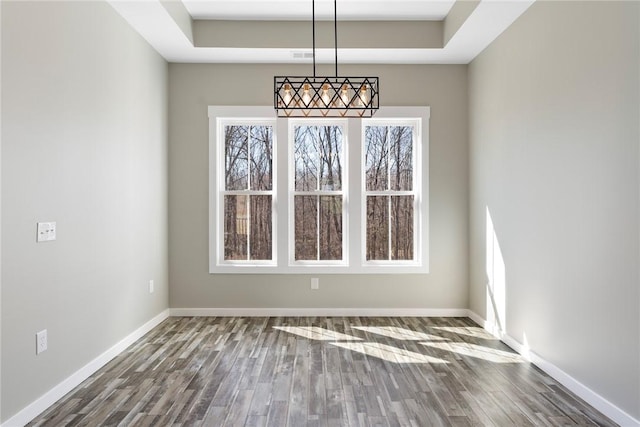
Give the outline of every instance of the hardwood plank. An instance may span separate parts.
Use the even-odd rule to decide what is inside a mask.
[[[269,405],[269,410],[267,416],[267,426],[285,426],[286,424],[288,409],[288,403],[281,401],[274,401]]]
[[[272,383],[258,383],[255,388],[249,410],[249,416],[267,416],[271,399]]]
[[[307,413],[309,390],[308,381],[309,370],[308,343],[307,339],[296,339],[296,357],[294,363],[291,393],[289,397],[289,408],[287,425],[294,426],[306,425],[308,416]]]
[[[254,392],[253,390],[239,390],[236,394],[235,398],[228,411],[228,416],[225,422],[225,426],[241,426],[245,424]]]

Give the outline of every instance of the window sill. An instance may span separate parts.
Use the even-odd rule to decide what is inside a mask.
[[[330,265],[303,265],[282,266],[268,265],[227,265],[211,266],[209,274],[278,274],[282,275],[295,274],[331,275],[334,274],[357,274],[361,275],[374,274],[429,274],[428,266],[415,264],[391,265],[368,265],[364,266]]]

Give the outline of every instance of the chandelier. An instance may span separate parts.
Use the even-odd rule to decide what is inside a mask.
[[[274,76],[274,106],[278,117],[369,117],[373,116],[379,107],[379,88],[378,77],[338,77],[337,40],[337,0],[334,0],[334,33],[335,77],[324,77],[316,76],[315,18],[315,0],[312,0],[313,63],[313,76]]]

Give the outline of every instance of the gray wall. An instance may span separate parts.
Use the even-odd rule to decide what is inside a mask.
[[[170,307],[175,308],[307,308],[466,308],[468,303],[468,229],[467,100],[467,66],[341,66],[342,75],[376,75],[380,76],[381,98],[384,105],[431,106],[430,135],[430,274],[393,276],[379,275],[339,275],[321,276],[319,291],[310,291],[309,276],[285,275],[209,275],[208,270],[208,127],[207,106],[212,105],[273,105],[273,75],[300,75],[312,72],[312,66],[265,65],[169,64],[169,231]],[[330,67],[320,68],[318,75],[332,72]]]
[[[486,208],[490,211],[506,272],[506,333],[637,419],[640,418],[640,370],[639,219],[639,122],[640,4],[636,2],[543,2],[537,2],[469,66],[471,257],[470,308],[477,313],[487,316],[486,285],[490,280],[486,271]]]
[[[2,278],[2,420],[7,419],[168,307],[167,236],[167,65],[108,4],[93,2],[3,2],[2,7]],[[58,241],[35,244],[37,221],[57,221]],[[47,328],[50,348],[39,356],[35,356],[35,332]],[[156,293],[148,293],[148,280],[155,279]]]

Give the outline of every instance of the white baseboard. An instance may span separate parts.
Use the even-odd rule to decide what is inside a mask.
[[[467,310],[467,317],[468,317],[483,328],[486,329],[486,321],[481,317],[471,310]]]
[[[635,419],[624,411],[553,364],[547,361],[509,335],[502,332],[499,337],[503,342],[557,381],[597,410],[621,426],[628,427],[640,427],[640,420]],[[491,325],[485,320],[469,309],[468,316],[473,320],[491,333],[496,330],[495,325]]]
[[[200,317],[204,316],[227,317],[241,316],[244,317],[285,317],[283,316],[328,317],[338,316],[345,317],[459,317],[468,317],[468,309],[436,309],[414,308],[171,308],[171,316],[178,317]]]
[[[171,310],[167,309],[162,312],[141,326],[126,337],[57,385],[9,419],[3,423],[0,427],[21,427],[28,423],[68,393],[136,341],[163,321],[168,318]]]

